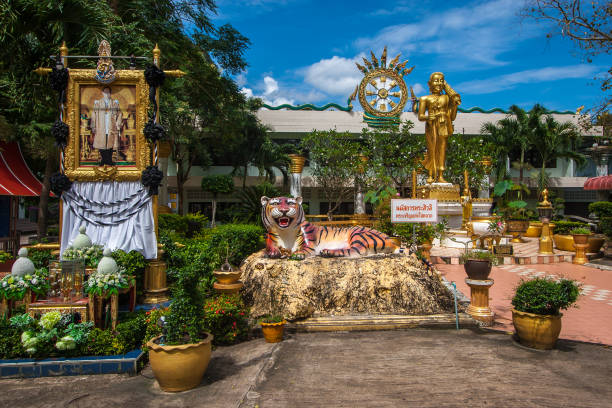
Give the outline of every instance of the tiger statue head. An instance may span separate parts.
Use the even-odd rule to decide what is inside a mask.
[[[302,206],[302,197],[293,198],[289,197],[278,197],[270,198],[263,196],[261,197],[262,211],[262,220],[265,227],[268,231],[280,231],[298,228],[305,218]]]

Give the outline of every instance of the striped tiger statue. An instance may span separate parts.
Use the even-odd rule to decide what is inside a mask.
[[[294,198],[282,197],[269,198],[264,195],[261,199],[262,209],[262,221],[267,230],[266,249],[266,255],[271,258],[291,257],[302,259],[306,257],[318,255],[326,257],[357,257],[371,254],[384,253],[392,253],[399,249],[399,242],[383,233],[373,229],[357,226],[353,227],[339,228],[315,225],[305,220],[301,197]]]

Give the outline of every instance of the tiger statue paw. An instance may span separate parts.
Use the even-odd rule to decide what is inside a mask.
[[[399,250],[398,242],[385,234],[373,229],[359,226],[344,228],[338,228],[323,226],[318,226],[305,220],[301,197],[294,198],[282,197],[269,198],[264,195],[261,199],[262,209],[262,221],[267,231],[266,246],[266,255],[271,258],[278,258],[289,254],[306,257],[319,255],[326,257],[356,257],[380,253],[392,253]]]

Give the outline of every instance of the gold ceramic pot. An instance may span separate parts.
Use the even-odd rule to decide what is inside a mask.
[[[512,309],[513,324],[521,344],[531,348],[542,349],[553,349],[559,336],[561,329],[561,320],[562,314],[554,315],[542,315],[518,311],[516,309]]]
[[[228,271],[214,270],[213,273],[219,283],[225,285],[236,283],[240,277],[242,272],[240,270],[236,271]]]
[[[542,228],[542,224],[541,222],[537,222],[531,221],[533,222],[530,222],[529,226],[525,234],[523,235],[526,237],[538,238],[541,236]]]
[[[277,343],[282,341],[283,337],[285,320],[281,322],[275,323],[267,323],[261,322],[262,331],[264,336],[265,341],[269,343]]]
[[[590,234],[574,234],[572,235],[574,243],[574,244],[578,244],[582,245],[587,244],[588,246],[588,239]]]
[[[574,240],[572,235],[565,235],[555,234],[553,236],[553,240],[557,249],[571,252],[575,252]],[[605,242],[605,238],[600,237],[591,235],[588,239],[588,246],[586,250],[587,253],[598,253]]]
[[[188,390],[196,387],[200,384],[205,371],[210,361],[211,355],[211,342],[214,336],[210,333],[206,333],[206,338],[200,342],[173,346],[163,346],[155,343],[161,336],[156,337],[147,343],[147,347],[149,347],[149,358],[154,375],[159,384],[161,389],[167,392],[178,392]]]
[[[521,235],[527,231],[529,227],[529,220],[513,220],[511,219],[506,222],[507,227],[506,231],[512,234],[513,238],[512,237],[512,242],[517,243],[525,242],[521,239]]]

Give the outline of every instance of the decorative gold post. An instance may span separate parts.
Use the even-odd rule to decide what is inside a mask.
[[[463,208],[462,217],[462,224],[461,229],[466,230],[469,222],[472,216],[472,200],[470,191],[469,186],[469,175],[468,170],[464,170],[464,187],[463,194],[461,197],[461,203]]]
[[[471,302],[467,311],[473,318],[482,322],[484,326],[489,326],[493,324],[494,318],[494,313],[489,306],[489,288],[493,285],[494,281],[492,279],[482,280],[474,280],[466,278],[465,281],[471,289]]]
[[[550,226],[549,224],[553,209],[551,204],[548,200],[548,190],[544,189],[542,192],[543,198],[542,202],[538,203],[537,207],[541,220],[542,224],[542,228],[541,235],[539,241],[539,249],[538,253],[544,255],[553,255],[553,244],[550,232]]]
[[[413,169],[412,174],[412,199],[416,199],[417,197],[417,173],[416,169]]]
[[[161,259],[164,252],[160,243],[158,246],[158,255],[157,259],[150,261],[145,269],[144,290],[144,303],[147,304],[163,303],[169,299],[167,295],[168,290],[167,286],[166,263]]]

